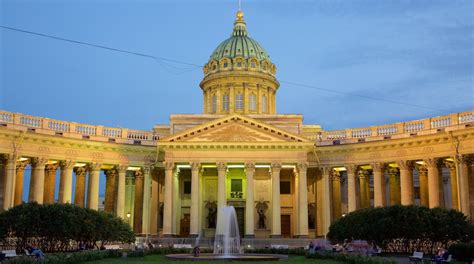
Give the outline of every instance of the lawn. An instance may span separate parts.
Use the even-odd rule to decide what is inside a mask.
[[[150,255],[142,258],[131,258],[109,259],[94,261],[90,262],[86,262],[90,264],[95,263],[97,264],[100,263],[106,264],[111,263],[111,264],[126,263],[166,263],[170,264],[177,263],[187,263],[202,264],[223,263],[219,261],[201,261],[197,262],[193,261],[171,261],[166,259],[164,255]],[[282,260],[277,263],[307,263],[330,264],[341,264],[342,262],[331,260],[323,260],[307,259],[303,256],[289,256],[288,260]],[[250,262],[246,261],[240,263],[254,264],[259,263],[257,264],[268,263],[275,263],[273,262]],[[231,263],[235,263],[234,261]]]

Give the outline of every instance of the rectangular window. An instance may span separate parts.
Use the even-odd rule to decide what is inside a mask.
[[[287,181],[281,181],[280,184],[280,194],[291,194],[291,182]]]
[[[212,97],[212,112],[215,113],[217,112],[217,97],[218,96],[214,95]]]
[[[238,110],[242,110],[243,108],[243,95],[241,94],[237,94],[235,100],[236,104],[235,108]]]
[[[256,96],[253,94],[252,93],[249,97],[249,110],[251,111],[255,111],[256,109]]]
[[[231,179],[231,192],[242,192],[242,179]]]
[[[191,194],[191,181],[184,181],[183,184],[184,185],[183,188],[184,186],[183,194]]]
[[[229,109],[229,96],[230,95],[227,94],[223,95],[222,109],[225,111],[228,111]]]
[[[262,101],[261,105],[262,109],[262,113],[266,113],[267,111],[267,96],[265,95],[262,96]]]

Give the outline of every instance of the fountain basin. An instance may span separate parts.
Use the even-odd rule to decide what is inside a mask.
[[[284,259],[288,259],[288,255],[270,254],[241,254],[223,255],[208,253],[204,253],[197,257],[192,254],[175,254],[165,255],[166,259],[173,260],[177,260],[200,261],[256,261],[276,261]]]

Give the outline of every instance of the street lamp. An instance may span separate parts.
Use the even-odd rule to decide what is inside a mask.
[[[130,220],[131,214],[129,211],[126,215],[128,220],[129,225],[130,224]]]

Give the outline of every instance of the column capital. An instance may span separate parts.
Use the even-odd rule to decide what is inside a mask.
[[[415,168],[418,172],[419,175],[425,175],[426,177],[427,173],[427,166],[425,165],[417,164],[416,163]]]
[[[424,160],[425,164],[429,167],[436,167],[438,166],[439,158],[428,158]]]
[[[135,171],[134,176],[135,174],[135,179],[143,179],[143,174],[142,170],[139,170]]]
[[[339,171],[333,170],[331,172],[331,177],[332,181],[336,181],[341,182],[341,176]]]
[[[319,167],[320,170],[324,177],[325,174],[326,175],[330,176],[332,168],[333,167],[327,166],[323,166]]]
[[[245,165],[245,170],[249,172],[255,172],[255,163],[250,161],[248,162],[246,162]]]
[[[413,162],[410,160],[400,160],[396,162],[400,169],[403,170],[408,170],[413,169]]]
[[[174,168],[174,162],[168,161],[164,162],[163,163],[165,170],[173,170]]]
[[[308,163],[306,162],[299,162],[301,163],[297,163],[297,168],[299,172],[303,171],[307,172],[306,171],[308,167]]]
[[[443,163],[445,167],[451,170],[455,170],[456,168],[455,163],[451,161],[447,160],[443,160]]]
[[[384,171],[385,167],[385,163],[371,163],[370,165],[374,171]]]
[[[355,174],[357,172],[358,166],[354,164],[348,164],[350,165],[346,165],[345,168],[347,169],[347,173],[350,174]]]
[[[143,166],[141,168],[142,173],[145,174],[150,174],[151,170],[151,166],[147,165]]]
[[[466,165],[465,164],[467,165],[470,161],[471,163],[471,160],[468,155],[458,154],[455,156],[455,160],[458,164],[462,165]]]
[[[39,167],[46,166],[46,164],[48,161],[48,159],[40,157],[35,157],[31,159],[31,163],[34,167],[38,167],[39,165]]]
[[[84,176],[87,170],[87,167],[85,166],[81,166],[83,167],[74,167],[74,169],[73,169],[77,176]]]
[[[19,171],[24,171],[24,170],[28,164],[29,162],[29,160],[26,160],[22,161],[17,161],[16,166],[16,170]]]
[[[74,167],[75,163],[75,161],[71,160],[61,160],[59,163],[60,166],[62,170],[71,169]]]
[[[198,162],[190,162],[191,170],[191,171],[195,171],[199,172],[200,168],[201,168],[201,164]]]
[[[122,164],[118,164],[120,165],[116,165],[115,168],[116,169],[118,173],[125,173],[127,171],[128,165]]]
[[[224,162],[217,162],[216,164],[218,172],[219,171],[226,170],[227,166],[228,165]]]
[[[115,177],[117,174],[117,170],[114,168],[106,170],[105,171],[105,176],[108,177]]]
[[[55,173],[57,169],[59,166],[59,164],[57,163],[53,163],[51,164],[47,164],[45,167],[45,171],[46,169],[47,173]]]
[[[271,171],[274,172],[280,171],[282,167],[282,164],[278,162],[272,162],[271,165]]]
[[[365,169],[359,169],[358,172],[358,177],[361,179],[368,179],[369,175],[367,170]]]
[[[102,164],[95,162],[90,162],[92,163],[88,163],[88,170],[91,171],[99,171],[101,170],[101,166]]]
[[[399,172],[399,168],[397,167],[388,167],[387,172],[389,173],[387,174],[393,175],[397,175]]]

